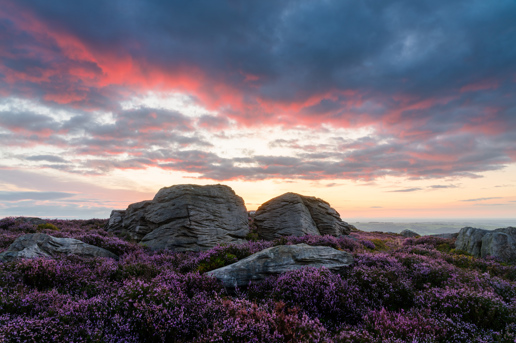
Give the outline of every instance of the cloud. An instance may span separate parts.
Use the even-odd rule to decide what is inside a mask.
[[[433,185],[429,186],[429,188],[436,189],[443,189],[456,188],[459,186],[453,185]]]
[[[502,199],[502,197],[483,197],[485,198],[480,198],[470,199],[462,200],[460,201],[467,202],[475,202],[491,200],[496,199]]]
[[[0,200],[7,201],[33,200],[53,200],[71,197],[75,195],[74,193],[60,192],[42,192],[20,191],[0,191]]]
[[[331,1],[318,2],[302,1],[217,2],[138,1],[105,3],[98,0],[67,4],[54,0],[4,1],[0,14],[0,58],[0,93],[4,98],[30,99],[36,107],[0,109],[0,144],[26,150],[24,161],[50,161],[41,167],[94,175],[105,174],[117,169],[142,169],[154,167],[190,173],[196,177],[217,180],[260,180],[269,178],[374,180],[386,176],[400,176],[416,180],[449,177],[481,177],[483,172],[499,170],[516,161],[516,131],[514,66],[516,38],[513,33],[516,3],[502,0],[486,9],[481,2],[439,0],[375,2]],[[304,128],[316,135],[331,135],[333,129],[370,129],[370,136],[320,142],[264,136],[262,144],[281,153],[262,152],[243,156],[227,153],[225,144],[217,144],[213,134],[245,128],[261,130],[274,125],[286,131]],[[193,116],[150,104],[127,110],[121,103],[151,91],[182,93],[206,111]],[[59,158],[44,158],[30,150],[43,146],[59,151]],[[433,190],[452,186],[434,185]],[[341,13],[354,13],[344,19]]]
[[[400,192],[404,193],[405,192],[413,192],[422,190],[422,188],[406,188],[408,189],[403,189],[388,191],[391,192]]]
[[[43,161],[57,163],[66,163],[68,162],[64,159],[58,156],[52,155],[35,155],[33,156],[29,156],[24,158],[27,160],[32,161],[36,161],[38,162]]]
[[[372,206],[369,208],[376,208],[374,209],[384,208],[381,206]]]
[[[197,126],[208,130],[219,130],[224,129],[229,127],[229,121],[227,118],[208,115],[203,115],[198,119]]]
[[[67,103],[87,107],[110,106],[115,98],[129,92],[146,88],[170,88],[186,90],[210,108],[224,108],[237,119],[250,123],[253,119],[277,119],[275,109],[296,109],[300,119],[314,123],[327,120],[348,123],[359,121],[356,112],[367,113],[366,117],[378,117],[390,112],[386,122],[395,123],[408,116],[426,119],[420,110],[435,105],[446,105],[451,94],[481,107],[483,99],[478,90],[492,92],[500,101],[511,86],[509,81],[516,52],[510,48],[515,38],[510,34],[516,7],[512,1],[499,1],[486,12],[482,3],[435,1],[422,1],[417,4],[404,0],[366,4],[352,1],[294,2],[261,1],[257,3],[222,3],[146,2],[141,0],[123,4],[124,12],[117,1],[107,5],[98,0],[64,6],[60,1],[22,0],[4,5],[2,30],[14,38],[4,41],[4,72],[8,89],[12,92],[33,94],[55,103]],[[384,104],[373,112],[365,108],[379,96]],[[354,13],[343,21],[341,13]],[[352,94],[360,100],[349,101]]]
[[[43,204],[33,201],[24,201],[22,202],[0,207],[0,217],[11,216],[34,216],[48,218],[80,219],[101,218],[108,218],[112,208],[105,207],[87,206],[76,204],[47,203]]]

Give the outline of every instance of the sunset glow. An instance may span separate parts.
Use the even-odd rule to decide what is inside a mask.
[[[150,1],[68,2],[49,0],[0,0],[0,217],[20,215],[59,218],[107,218],[112,209],[122,209],[132,202],[151,199],[161,187],[185,183],[204,184],[225,183],[244,199],[250,211],[271,198],[289,191],[320,197],[337,209],[344,220],[376,218],[516,218],[516,2],[507,0],[487,4],[482,1],[393,1],[389,2],[319,1],[206,1],[196,2]]]

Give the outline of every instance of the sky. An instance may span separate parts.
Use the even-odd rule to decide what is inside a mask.
[[[112,209],[124,209],[131,203],[152,198],[160,188],[177,184],[225,184],[233,188],[251,211],[269,199],[289,191],[321,198],[331,203],[345,220],[369,218],[516,218],[516,2],[512,0],[320,0],[281,1],[197,0],[193,1],[155,0],[66,1],[62,0],[0,0],[0,217],[21,215],[57,218],[107,218]]]

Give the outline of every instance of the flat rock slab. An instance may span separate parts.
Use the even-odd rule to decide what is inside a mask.
[[[248,222],[248,214],[242,198],[236,195],[230,187],[222,185],[177,185],[163,188],[156,194],[153,200],[144,201],[132,204],[124,211],[113,211],[108,224],[108,231],[128,236],[154,250],[194,251],[207,250],[221,243],[229,243],[242,242],[245,238],[249,231]]]
[[[262,239],[271,240],[284,236],[325,235],[339,236],[345,234],[349,234],[355,228],[351,225],[343,221],[337,211],[322,199],[300,195],[295,193],[286,193],[278,197],[272,199],[261,205],[256,212],[254,216],[254,222],[256,225],[258,234]]]
[[[99,247],[88,244],[76,239],[68,238],[58,238],[41,233],[29,234],[18,237],[9,247],[7,250],[0,254],[0,261],[10,261],[25,258],[29,259],[42,257],[49,258],[54,258],[61,255],[75,255],[83,257],[103,257],[118,258],[118,256],[107,250]]]
[[[319,268],[324,267],[334,271],[337,271],[344,267],[351,265],[354,261],[353,257],[350,253],[325,246],[312,246],[304,244],[277,246],[266,249],[252,255],[233,264],[208,272],[207,274],[216,278],[222,282],[225,287],[232,288],[248,286],[250,282],[258,282],[270,276],[307,267],[314,267]]]
[[[510,227],[497,229],[492,231],[469,227],[466,227],[461,229],[456,240],[455,245],[457,249],[463,250],[471,254],[476,257],[480,257],[493,256],[507,262],[516,262],[516,227]]]

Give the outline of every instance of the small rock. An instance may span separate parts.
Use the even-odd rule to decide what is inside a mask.
[[[17,259],[26,258],[30,259],[39,257],[54,258],[60,255],[76,255],[84,257],[103,257],[118,258],[118,256],[105,249],[85,243],[79,240],[70,238],[58,238],[41,233],[29,234],[18,237],[9,247],[7,250],[0,254],[0,261],[9,261]]]
[[[38,225],[47,223],[47,221],[37,217],[17,217],[16,219],[15,217],[15,222],[19,224],[21,223],[25,223],[34,225]]]
[[[262,280],[269,276],[278,274],[307,267],[314,267],[318,268],[325,267],[331,270],[337,271],[344,267],[351,265],[354,261],[353,257],[350,253],[325,246],[311,246],[304,244],[276,246],[266,249],[252,255],[233,264],[208,272],[207,274],[216,278],[222,282],[225,287],[232,288],[247,286],[251,282],[257,282]]]
[[[419,237],[421,236],[417,233],[411,230],[406,229],[401,232],[400,231],[400,235],[406,238],[410,238]]]

